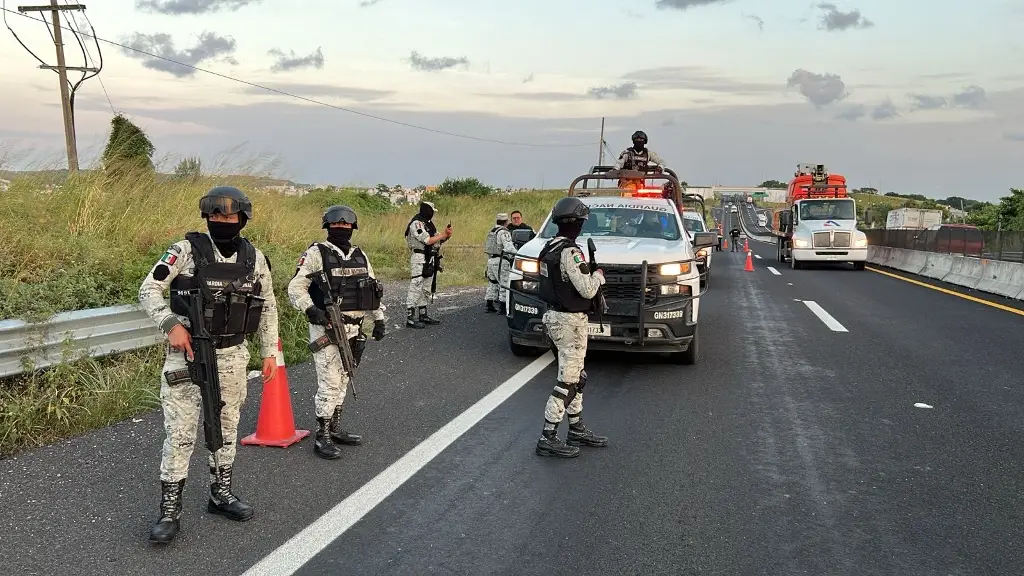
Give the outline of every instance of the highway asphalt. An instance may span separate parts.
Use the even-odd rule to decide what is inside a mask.
[[[284,566],[296,555],[308,558],[298,574],[947,574],[1011,574],[1024,564],[1022,506],[1024,395],[1020,375],[1024,317],[869,271],[829,268],[793,271],[774,262],[775,247],[752,241],[754,272],[743,272],[745,253],[719,252],[714,258],[711,288],[702,301],[699,365],[677,367],[658,358],[612,354],[589,358],[584,415],[589,427],[610,437],[610,445],[568,461],[537,457],[533,451],[555,372],[548,364],[431,459],[424,458],[399,482],[382,492],[375,475],[417,453],[411,450],[534,360],[510,355],[502,316],[483,315],[479,291],[449,296],[442,326],[422,331],[400,330],[370,347],[359,376],[359,399],[348,398],[351,425],[367,439],[361,447],[345,447],[343,460],[328,462],[313,457],[309,438],[287,449],[240,447],[237,489],[258,511],[252,522],[238,524],[204,513],[206,476],[199,448],[188,485],[181,535],[163,550],[149,545],[145,537],[158,509],[159,413],[0,462],[0,573],[155,574],[242,573],[264,558],[264,567]],[[309,365],[288,368],[298,423],[310,427],[313,382]],[[296,539],[286,553],[275,549],[343,500],[354,513]],[[252,431],[260,394],[254,383],[241,428]]]

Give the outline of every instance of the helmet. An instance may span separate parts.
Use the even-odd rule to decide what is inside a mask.
[[[640,140],[644,144],[648,143],[648,138],[645,132],[639,130],[634,132],[630,139],[634,142]]]
[[[552,214],[551,218],[552,222],[559,222],[577,219],[588,220],[590,209],[581,201],[575,197],[566,197],[557,201],[552,209]]]
[[[249,198],[238,188],[231,186],[218,186],[209,190],[200,200],[199,204],[201,215],[204,219],[215,213],[229,215],[241,213],[248,219],[252,219],[252,204]]]
[[[322,228],[327,229],[330,224],[343,223],[351,224],[353,229],[358,229],[357,216],[353,209],[344,205],[333,205],[324,212],[322,219]]]

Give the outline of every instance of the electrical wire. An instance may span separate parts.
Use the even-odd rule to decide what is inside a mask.
[[[227,80],[299,100],[368,118],[396,125],[428,132],[476,141],[505,145],[544,148],[567,148],[593,146],[593,142],[569,144],[543,144],[518,142],[484,138],[463,134],[445,131],[400,121],[351,109],[310,98],[209,70],[175,60],[93,35],[98,47],[100,42],[188,68]],[[6,8],[6,0],[4,0],[2,9],[5,14],[4,19],[6,24],[6,12],[31,20],[44,21]],[[26,49],[25,45],[18,40]]]

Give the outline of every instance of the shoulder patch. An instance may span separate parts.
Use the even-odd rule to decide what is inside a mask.
[[[175,246],[173,246],[165,252],[160,259],[160,262],[168,266],[173,266],[178,258],[177,252],[181,251]]]
[[[574,250],[573,253],[573,261],[577,264],[584,263],[584,259],[581,252]]]

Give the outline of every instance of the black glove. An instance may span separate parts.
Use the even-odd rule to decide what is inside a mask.
[[[326,312],[314,306],[311,306],[304,311],[310,323],[317,325],[325,326],[330,323]]]
[[[374,323],[374,327],[372,332],[372,336],[375,341],[379,341],[383,339],[386,333],[386,326],[384,320],[376,320]]]

